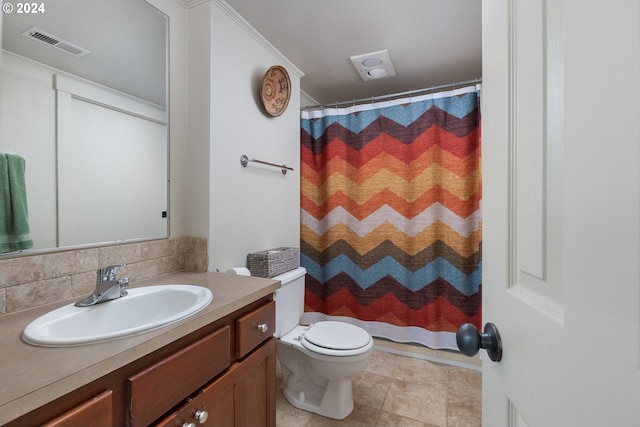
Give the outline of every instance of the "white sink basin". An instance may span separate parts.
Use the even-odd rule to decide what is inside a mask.
[[[127,296],[88,307],[77,307],[72,303],[52,311],[32,321],[23,331],[23,339],[29,344],[49,347],[72,346],[111,340],[159,328],[183,319],[196,313],[206,307],[213,298],[211,291],[201,286],[172,284],[128,289]]]

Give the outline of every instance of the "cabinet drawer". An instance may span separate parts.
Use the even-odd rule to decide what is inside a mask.
[[[230,329],[228,325],[218,330],[137,374],[127,379],[129,420],[132,427],[146,426],[159,417],[211,379],[230,366]]]
[[[236,425],[234,385],[226,373],[220,378],[215,380],[197,395],[192,399],[188,399],[188,401],[174,412],[154,425],[154,427],[170,427],[194,425],[203,425],[209,427],[232,427]],[[204,414],[205,419],[199,418],[200,414]]]
[[[67,427],[84,426],[88,427],[95,426],[113,426],[113,419],[112,390],[107,390],[90,400],[44,424],[43,427]]]
[[[236,322],[236,356],[240,359],[250,352],[257,346],[267,339],[272,336],[275,330],[275,301],[270,302],[240,318]]]

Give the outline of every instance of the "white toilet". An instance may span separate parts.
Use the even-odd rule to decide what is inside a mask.
[[[335,419],[343,419],[353,411],[352,379],[364,370],[372,354],[373,348],[373,339],[366,331],[359,327],[344,322],[328,321],[319,322],[311,325],[299,325],[304,309],[305,268],[301,267],[272,278],[281,281],[282,287],[275,292],[276,308],[276,330],[274,335],[278,338],[276,346],[284,381],[284,396],[295,407]]]

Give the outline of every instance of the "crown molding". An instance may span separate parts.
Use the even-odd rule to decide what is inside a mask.
[[[209,0],[173,0],[175,1],[179,4],[186,8],[191,8],[200,4],[204,3]]]
[[[300,89],[300,93],[311,101],[314,103],[309,105],[321,105],[321,103],[319,102],[313,97],[306,92],[304,90]],[[302,108],[304,108],[303,106]]]
[[[289,72],[294,74],[300,78],[302,78],[305,74],[278,50],[254,28],[228,4],[223,0],[209,0],[223,11],[260,44],[268,51],[281,61],[281,62]]]
[[[232,19],[246,32],[268,51],[277,58],[288,71],[301,79],[305,74],[287,58],[254,28],[227,3],[223,0],[174,0],[179,4],[188,9],[192,8],[205,3],[209,2],[215,5]]]

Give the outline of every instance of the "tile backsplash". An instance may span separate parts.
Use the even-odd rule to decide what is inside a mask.
[[[51,253],[0,259],[0,314],[11,313],[42,305],[87,295],[95,288],[96,272],[100,267],[117,264],[128,264],[118,271],[118,278],[128,277],[133,282],[181,270],[196,271],[207,271],[207,239],[183,236],[173,238]]]

